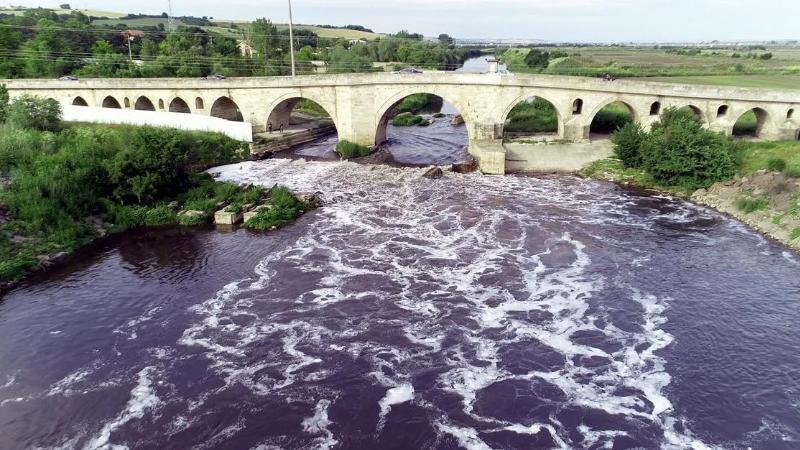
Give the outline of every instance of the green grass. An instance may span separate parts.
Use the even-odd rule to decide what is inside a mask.
[[[554,133],[558,131],[558,118],[554,106],[545,100],[537,98],[533,101],[524,101],[516,105],[510,112],[504,128],[504,132],[519,133]]]
[[[800,239],[800,227],[796,227],[790,234],[790,240],[793,240]]]
[[[768,199],[763,196],[758,198],[746,197],[741,197],[736,200],[735,204],[738,209],[748,214],[757,211],[764,210],[768,209],[769,205]]]
[[[726,86],[752,88],[783,89],[800,89],[800,75],[784,74],[760,74],[756,75],[722,75],[700,76],[660,77],[649,78],[648,81],[654,81],[672,83]]]
[[[800,176],[800,141],[761,142],[749,141],[737,143],[737,149],[740,161],[739,172],[742,175],[749,175],[760,170],[770,170],[770,161],[779,159],[785,161],[786,166],[784,170],[788,175],[795,176]]]
[[[367,156],[371,153],[371,149],[369,147],[361,145],[345,140],[340,140],[336,147],[336,151],[342,159],[348,159]]]
[[[758,125],[758,120],[755,112],[751,110],[746,113],[740,117],[734,125],[733,130],[733,136],[755,136],[757,131]]]
[[[624,166],[621,160],[614,158],[608,158],[593,162],[579,171],[579,175],[585,177],[615,182],[647,189],[652,189],[668,193],[682,197],[686,197],[690,196],[692,192],[680,186],[664,186],[657,183],[650,174],[640,168],[629,168]]]
[[[421,125],[425,119],[423,117],[416,115],[403,115],[401,116],[396,116],[392,121],[393,126],[403,127]]]
[[[606,134],[612,133],[626,124],[633,121],[633,117],[629,108],[623,102],[615,102],[606,106],[599,111],[593,120],[589,130],[593,133]]]
[[[57,8],[44,8],[59,14],[68,14],[72,11],[80,12],[88,16],[114,18],[124,17],[127,14],[122,13],[93,9],[85,9],[75,8],[68,10]],[[3,7],[0,7],[0,14],[23,15],[25,10],[21,9],[7,9]]]

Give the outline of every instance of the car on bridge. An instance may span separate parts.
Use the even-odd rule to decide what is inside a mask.
[[[395,74],[422,74],[423,72],[424,71],[414,68],[409,68],[404,68],[400,70],[392,72]]]

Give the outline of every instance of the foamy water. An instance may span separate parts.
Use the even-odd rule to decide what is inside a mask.
[[[267,234],[213,232],[124,241],[82,271],[18,294],[23,297],[53,296],[63,300],[33,315],[40,302],[10,297],[0,316],[22,328],[19,338],[7,336],[5,341],[24,346],[23,336],[38,328],[30,359],[13,354],[7,369],[0,369],[0,430],[13,437],[0,447],[111,448],[168,447],[282,449],[429,448],[433,449],[548,448],[789,448],[800,443],[794,413],[800,401],[796,383],[784,375],[800,369],[795,349],[800,340],[794,321],[800,318],[796,255],[711,211],[672,199],[571,177],[499,177],[448,174],[441,180],[422,179],[423,169],[279,159],[213,168],[222,180],[271,186],[278,182],[300,192],[320,192],[326,205],[287,229]],[[58,400],[71,417],[59,417],[57,433],[28,432],[18,426],[29,411],[43,411]],[[58,369],[31,370],[47,361],[59,361]],[[43,356],[33,350],[53,347],[59,352]],[[27,324],[32,316],[49,323]]]

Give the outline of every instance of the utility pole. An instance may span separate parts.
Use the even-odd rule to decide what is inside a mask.
[[[127,41],[129,53],[129,61],[133,62],[132,58],[132,55],[131,42],[134,38],[132,35],[128,35],[127,37]]]
[[[172,4],[171,0],[168,0],[168,33],[171,33],[174,29],[174,22],[173,15]]]
[[[288,0],[289,6],[289,27],[290,45],[291,67],[291,73],[292,77],[296,77],[295,59],[295,55],[293,37],[293,22],[291,0]]]

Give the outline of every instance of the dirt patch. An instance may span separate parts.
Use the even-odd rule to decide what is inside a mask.
[[[733,180],[717,183],[709,188],[696,191],[692,196],[692,200],[731,215],[760,231],[800,251],[800,238],[796,235],[800,226],[800,180],[788,177],[784,173],[760,171],[749,177],[738,177]]]

